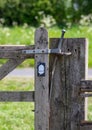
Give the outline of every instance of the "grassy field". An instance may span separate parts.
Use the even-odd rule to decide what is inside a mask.
[[[5,103],[0,103],[0,130],[34,130],[34,112],[31,111],[34,110],[34,104],[29,102],[30,103],[26,102],[9,102]],[[0,91],[3,90],[1,91],[7,90],[7,91],[11,90],[9,91],[16,90],[34,90],[34,89],[33,85],[34,87],[33,79],[27,78],[21,78],[23,79],[19,78],[7,78],[1,81],[0,82]]]
[[[25,24],[25,25],[21,27],[15,26],[10,28],[8,27],[0,27],[0,45],[4,44],[5,45],[11,45],[9,44],[18,45],[30,45],[34,44],[34,33],[36,29],[32,27],[30,27]],[[89,53],[88,51],[89,56],[88,63],[89,67],[92,67],[92,42],[91,44],[92,40],[92,27],[90,26],[76,26],[78,25],[74,26],[70,28],[66,28],[67,31],[65,35],[66,38],[79,38],[83,37],[88,39],[89,45]],[[61,36],[61,29],[57,27],[51,27],[53,28],[48,28],[49,36],[50,37],[54,37],[56,38]],[[20,66],[25,67],[33,66],[34,63],[32,59],[32,61],[27,60]]]
[[[13,103],[8,102],[6,103],[0,103],[0,130],[34,130],[34,112],[31,110],[34,110],[34,105],[33,103],[19,102],[11,102]],[[29,77],[25,78],[19,78],[15,77],[17,78],[6,78],[1,81],[0,82],[0,92],[2,89],[2,91],[6,90],[9,91],[16,90],[14,91],[19,90],[34,90],[34,83],[33,79],[27,78]],[[89,98],[88,103],[88,120],[92,120],[92,98]]]

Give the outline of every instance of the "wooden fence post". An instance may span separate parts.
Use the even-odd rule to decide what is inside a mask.
[[[53,79],[51,82],[52,71],[53,67],[51,66],[54,64],[54,60],[56,55],[51,55],[50,58],[50,86],[52,82],[53,86],[51,94],[50,107],[50,130],[81,130],[80,123],[81,121],[85,119],[84,114],[84,105],[85,101],[83,97],[80,96],[80,81],[86,77],[86,70],[87,66],[86,58],[87,44],[85,39],[83,38],[75,39],[75,38],[73,39],[64,39],[62,46],[62,48],[61,48],[63,52],[69,52],[73,53],[69,56],[64,55],[62,56],[58,56],[58,60],[57,61],[53,78]],[[58,45],[59,39],[51,39],[50,42],[50,48],[56,48]]]
[[[35,130],[49,130],[49,58],[48,54],[36,54],[35,57]],[[36,30],[35,37],[35,49],[48,49],[48,35],[47,31],[43,28],[39,28]]]

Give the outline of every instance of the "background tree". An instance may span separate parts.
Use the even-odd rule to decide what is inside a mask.
[[[73,0],[71,1],[72,7],[71,5],[72,11],[72,17],[71,21],[75,23],[79,21],[80,20],[82,15],[86,16],[87,15],[91,14],[92,12],[92,6],[91,8],[92,4],[92,1],[88,0]]]
[[[11,26],[13,22],[17,22],[18,25],[23,25],[25,23],[32,26],[40,26],[40,25],[45,17],[52,16],[49,18],[53,18],[56,21],[57,25],[62,26],[64,26],[68,24],[69,23],[79,23],[80,20],[82,15],[86,16],[87,15],[92,14],[92,7],[91,9],[92,1],[90,0],[43,0],[45,1],[39,0],[5,0],[1,2],[0,3],[0,19],[4,19],[4,25],[9,25]]]

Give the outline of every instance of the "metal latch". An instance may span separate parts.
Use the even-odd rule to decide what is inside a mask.
[[[28,50],[23,50],[22,53],[27,54],[53,54],[66,55],[71,55],[71,52],[66,52],[68,53],[64,52],[61,52],[61,49],[55,48],[57,49],[42,49]]]
[[[71,52],[63,52],[61,51],[62,41],[64,36],[65,30],[62,30],[62,34],[60,40],[58,44],[58,48],[52,49],[41,49],[27,50],[22,50],[23,55],[24,54],[29,54],[27,55],[32,54],[53,54],[66,55],[71,55]]]

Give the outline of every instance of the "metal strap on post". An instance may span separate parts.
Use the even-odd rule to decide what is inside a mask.
[[[55,49],[42,49],[28,50],[23,50],[22,53],[27,54],[53,54],[66,55],[71,55],[71,52],[61,52],[61,49],[57,48]]]
[[[71,55],[71,52],[62,52],[61,49],[62,41],[64,36],[65,30],[62,30],[62,34],[60,40],[58,44],[58,48],[52,49],[41,49],[27,50],[22,50],[22,53],[25,54],[29,55],[30,54],[52,54],[65,55]]]

